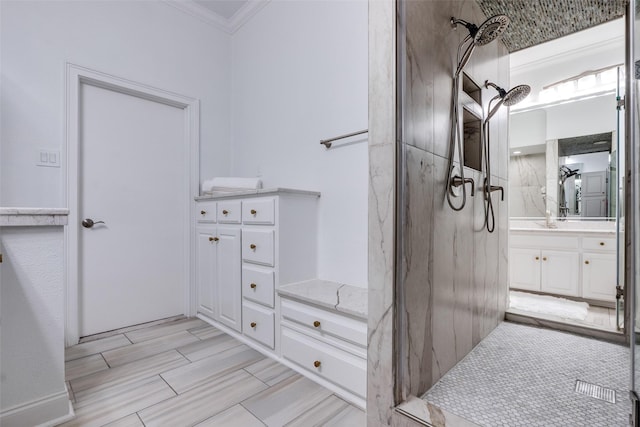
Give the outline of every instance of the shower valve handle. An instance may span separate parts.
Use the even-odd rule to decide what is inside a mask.
[[[455,176],[451,178],[450,185],[454,187],[456,187],[470,183],[471,185],[471,195],[473,198],[475,191],[475,181],[471,178],[465,178],[463,179],[459,176]]]
[[[485,191],[486,193],[490,193],[494,191],[500,191],[501,193],[501,201],[504,201],[504,187],[500,186],[495,186],[491,185],[487,187],[485,187]]]

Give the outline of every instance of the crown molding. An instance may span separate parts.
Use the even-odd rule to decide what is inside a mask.
[[[257,13],[261,10],[268,4],[270,0],[250,0],[243,6],[228,20],[191,0],[163,0],[164,3],[185,13],[228,34],[233,34],[237,31]]]
[[[242,26],[267,5],[271,0],[250,0],[242,7],[229,19],[228,23],[230,27],[232,34],[239,30]]]

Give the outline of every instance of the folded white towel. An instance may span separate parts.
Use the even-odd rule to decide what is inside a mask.
[[[230,192],[242,190],[262,189],[262,182],[260,178],[229,177],[217,177],[212,179],[204,181],[202,185],[202,193],[225,192]]]

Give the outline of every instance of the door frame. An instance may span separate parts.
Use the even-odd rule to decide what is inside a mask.
[[[69,211],[68,224],[65,228],[64,242],[65,314],[65,345],[70,346],[78,343],[80,337],[79,300],[79,223],[79,185],[80,115],[81,111],[80,98],[80,88],[82,84],[93,86],[182,109],[184,118],[184,137],[182,142],[188,154],[183,165],[184,174],[183,191],[184,202],[183,219],[183,284],[183,304],[184,314],[192,316],[195,312],[195,295],[193,291],[194,265],[192,254],[193,216],[195,205],[194,197],[199,194],[199,100],[73,64],[67,62],[65,85],[65,143],[61,157],[66,163],[62,170],[63,176],[63,198]]]

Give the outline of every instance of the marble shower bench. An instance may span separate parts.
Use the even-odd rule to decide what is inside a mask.
[[[280,300],[280,320],[281,354],[283,359],[292,363],[297,370],[323,384],[327,381],[337,387],[337,392],[348,400],[361,407],[365,408],[367,371],[367,290],[349,285],[315,279],[282,286],[277,289]]]

